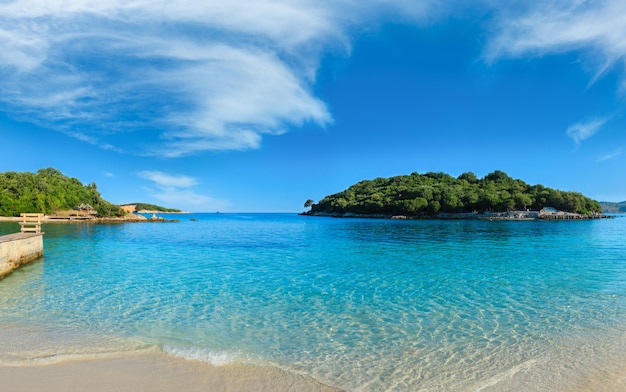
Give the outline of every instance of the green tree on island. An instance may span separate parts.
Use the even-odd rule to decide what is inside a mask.
[[[93,182],[85,186],[77,179],[64,176],[61,172],[53,168],[45,168],[34,173],[26,172],[10,172],[0,173],[0,216],[18,216],[23,212],[38,212],[49,214],[58,211],[75,209],[82,204],[89,204],[101,216],[120,216],[125,214],[118,206],[114,205],[103,199],[97,189],[97,185]]]
[[[599,203],[577,192],[566,192],[545,187],[541,185],[530,185],[521,180],[512,178],[503,171],[497,170],[480,179],[472,172],[463,173],[456,178],[441,172],[431,172],[420,174],[415,172],[409,175],[362,181],[341,192],[327,196],[315,204],[311,204],[310,214],[320,213],[341,214],[345,213],[420,216],[433,216],[440,213],[485,212],[502,212],[516,210],[540,210],[545,207],[551,207],[564,211],[584,214],[599,213],[601,208]]]

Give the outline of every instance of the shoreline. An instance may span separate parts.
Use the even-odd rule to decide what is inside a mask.
[[[414,216],[406,215],[380,214],[360,214],[348,212],[344,213],[314,212],[309,212],[298,214],[303,216],[345,218],[358,218],[377,219],[400,220],[487,220],[492,221],[496,220],[517,221],[556,220],[584,220],[611,219],[615,217],[608,215],[600,214],[582,214],[560,211],[551,212],[531,211],[484,212],[484,213],[473,212],[455,213],[438,213],[435,215],[418,215]]]
[[[179,222],[179,220],[174,219],[172,220],[159,217],[155,218],[148,218],[141,215],[137,215],[121,217],[109,217],[103,218],[79,216],[67,216],[45,215],[41,218],[41,223],[127,223],[150,222]],[[18,223],[22,221],[22,217],[12,217],[0,216],[0,222],[13,222]]]
[[[111,391],[124,392],[148,391],[153,392],[183,391],[187,392],[214,391],[240,391],[263,392],[278,391],[333,392],[341,390],[323,384],[311,378],[276,368],[238,364],[215,366],[204,362],[184,359],[161,353],[144,353],[108,358],[77,359],[42,365],[0,365],[0,377],[4,388],[16,392],[44,391],[57,392],[82,391],[105,392]]]
[[[193,214],[193,212],[183,211],[168,211],[148,210],[141,210],[134,212],[137,214],[175,214],[173,215],[182,214],[180,215],[189,214]]]
[[[174,391],[197,392],[264,392],[287,391],[310,392],[337,392],[346,390],[325,384],[313,378],[274,367],[236,363],[217,366],[203,361],[187,359],[162,352],[141,352],[108,356],[67,359],[51,363],[20,365],[0,364],[0,376],[6,389],[15,392],[47,391],[52,392],[77,392],[81,391],[108,392],[113,390],[119,392],[169,392]],[[537,384],[532,379],[543,376],[531,371],[522,364],[520,368],[510,369],[501,374],[478,383],[470,382],[466,385],[471,390],[487,392],[499,392],[512,390],[521,387],[530,391],[578,392],[591,391],[618,392],[626,389],[626,368],[622,363],[604,367],[581,369],[569,378]]]

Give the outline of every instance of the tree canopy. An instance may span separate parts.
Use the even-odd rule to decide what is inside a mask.
[[[178,213],[183,212],[179,209],[167,208],[165,207],[153,204],[145,203],[130,203],[128,204],[136,205],[136,210],[139,211],[154,211],[163,212],[174,213]]]
[[[118,206],[112,204],[102,198],[94,182],[84,186],[77,178],[69,178],[56,169],[52,168],[45,168],[34,173],[28,172],[8,172],[0,173],[0,216],[18,216],[23,212],[38,212],[49,214],[59,211],[75,209],[82,204],[89,204],[101,216],[125,215]]]
[[[599,203],[577,192],[561,191],[539,185],[530,185],[521,180],[512,178],[504,172],[497,170],[480,179],[472,172],[463,173],[457,178],[441,172],[430,172],[423,174],[415,172],[409,175],[361,181],[345,190],[325,197],[317,203],[312,205],[309,213],[346,214],[344,213],[420,216],[433,216],[439,213],[484,212],[502,212],[516,210],[539,210],[545,207],[552,207],[562,211],[586,214],[602,211]]]

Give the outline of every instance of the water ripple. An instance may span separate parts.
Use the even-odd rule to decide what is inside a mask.
[[[438,391],[537,390],[554,384],[554,376],[566,384],[578,368],[620,359],[619,350],[626,347],[626,339],[620,332],[626,324],[626,222],[622,220],[577,222],[387,221],[382,220],[309,218],[292,215],[257,215],[205,214],[173,224],[80,225],[46,225],[45,259],[21,269],[0,284],[0,344],[7,344],[12,334],[24,327],[10,353],[0,354],[0,362],[42,355],[163,347],[170,354],[217,364],[235,361],[268,364],[315,377],[326,383],[350,390],[375,391]]]

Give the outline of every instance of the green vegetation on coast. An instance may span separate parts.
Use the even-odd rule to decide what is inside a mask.
[[[317,203],[308,200],[305,206],[312,207],[307,214],[316,215],[331,214],[335,215],[352,214],[375,215],[435,216],[440,213],[489,212],[503,212],[517,210],[539,210],[548,206],[563,211],[581,214],[600,213],[600,203],[577,192],[569,192],[557,190],[540,185],[530,185],[521,180],[512,178],[502,171],[497,170],[480,179],[472,172],[463,173],[456,178],[442,172],[414,173],[408,175],[362,181],[341,192],[327,196]]]
[[[123,206],[135,206],[135,211],[139,212],[146,211],[152,212],[171,213],[182,213],[182,210],[178,209],[162,207],[162,206],[146,203],[142,203],[137,202],[133,203],[124,204]]]
[[[122,216],[126,214],[119,207],[103,199],[98,191],[95,182],[84,186],[77,178],[70,178],[53,168],[39,169],[37,173],[25,172],[8,172],[0,173],[0,216],[18,216],[23,212],[40,212],[46,214],[50,214],[60,211],[76,209],[79,205],[90,205],[101,217]]]

